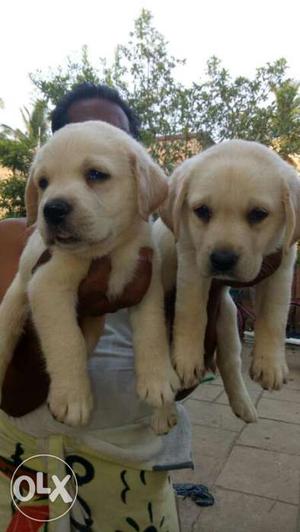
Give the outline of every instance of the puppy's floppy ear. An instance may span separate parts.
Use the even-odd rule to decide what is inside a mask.
[[[140,215],[144,220],[148,221],[149,215],[158,208],[167,196],[168,192],[168,186],[166,176],[160,168],[151,158],[145,150],[141,148],[135,153],[130,153],[130,162],[132,170],[136,180],[137,187],[138,207]]]
[[[182,207],[187,193],[188,175],[187,170],[185,165],[180,165],[172,174],[169,181],[169,193],[167,198],[159,210],[159,213],[162,219],[167,226],[174,234],[177,241],[179,235],[180,217]]]
[[[287,166],[287,178],[285,181],[283,188],[283,202],[285,210],[286,220],[286,230],[285,247],[286,251],[294,243],[300,240],[300,178],[296,170],[287,163],[285,163]]]
[[[27,217],[27,226],[34,224],[37,218],[38,208],[38,191],[36,186],[33,180],[33,165],[32,165],[29,176],[27,182],[25,192],[25,202]]]

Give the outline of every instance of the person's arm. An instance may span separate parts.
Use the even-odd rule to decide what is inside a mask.
[[[48,385],[47,375],[41,368],[42,358],[38,355],[37,342],[33,335],[28,332],[23,335],[16,349],[13,359],[6,373],[2,388],[2,399],[1,408],[7,413],[13,415],[21,415],[26,412],[27,406],[29,410],[36,407],[39,402],[40,395]],[[8,219],[0,222],[0,301],[2,301],[4,294],[11,283],[17,271],[20,257],[27,240],[33,229],[27,230],[26,221],[23,217],[19,219]]]
[[[1,301],[8,287],[11,283],[18,269],[19,260],[27,240],[34,229],[32,228],[27,228],[25,218],[18,218],[14,219],[8,219],[0,221],[0,301]]]
[[[37,336],[32,326],[29,322],[16,348],[11,362],[6,373],[2,389],[2,399],[1,408],[8,414],[16,417],[24,415],[38,407],[47,399],[49,384],[49,379],[45,367],[44,359],[40,351]],[[138,303],[149,286],[152,269],[152,250],[148,248],[141,248],[135,278],[125,289],[122,295],[112,303],[106,298],[106,293],[111,266],[108,258],[104,257],[93,262],[88,276],[81,284],[79,290],[78,312],[79,322],[81,317],[102,315],[108,312],[113,312],[120,308],[127,307]],[[24,219],[13,219],[0,222],[0,302],[16,273],[21,253],[32,230],[28,230]]]

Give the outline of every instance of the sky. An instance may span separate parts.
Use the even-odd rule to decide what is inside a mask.
[[[225,67],[234,75],[252,76],[256,68],[281,57],[287,58],[290,76],[300,81],[299,27],[300,17],[300,0],[247,0],[180,0],[121,0],[105,1],[85,0],[81,2],[66,0],[9,0],[1,4],[0,48],[0,97],[4,102],[5,108],[0,110],[0,124],[5,123],[13,127],[22,127],[20,108],[24,106],[30,107],[35,92],[27,74],[41,68],[45,73],[49,67],[54,68],[63,63],[68,55],[76,56],[84,44],[88,46],[92,62],[96,64],[99,57],[111,58],[117,44],[126,43],[134,21],[145,7],[152,12],[156,29],[162,33],[168,42],[170,54],[187,60],[186,66],[177,73],[181,81],[187,84],[203,75],[207,59],[214,54],[221,59]]]

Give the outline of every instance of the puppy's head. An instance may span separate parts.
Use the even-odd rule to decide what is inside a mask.
[[[286,252],[293,241],[300,237],[300,180],[295,170],[275,153],[263,146],[254,142],[236,140],[222,143],[188,160],[178,167],[171,178],[169,195],[161,210],[162,219],[174,233],[176,238],[193,248],[201,275],[247,282],[253,280],[259,272],[264,257],[280,248]]]
[[[74,250],[88,246],[110,243],[110,249],[123,234],[131,230],[140,219],[146,220],[151,212],[166,198],[168,188],[165,176],[141,145],[122,131],[104,122],[89,121],[84,123],[71,124],[58,131],[38,152],[33,163],[26,191],[26,202],[28,225],[34,223],[37,218],[38,227],[47,245],[56,245]]]

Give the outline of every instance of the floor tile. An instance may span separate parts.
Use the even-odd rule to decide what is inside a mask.
[[[259,400],[258,407],[257,406],[259,417],[264,418],[278,420],[283,421],[289,423],[295,423],[300,424],[300,403],[296,403],[263,398]]]
[[[216,485],[220,487],[231,489],[245,493],[262,496],[281,501],[297,505],[299,502],[299,483],[300,457],[242,446],[235,446],[225,466],[217,480]]]
[[[191,499],[187,499],[177,498],[177,506],[179,514],[181,528],[181,532],[190,532],[193,530],[193,526],[199,517],[201,508],[195,504]],[[171,532],[173,531],[168,531]]]
[[[277,391],[264,391],[261,398],[268,399],[284,401],[288,401],[296,403],[300,403],[300,390],[289,389],[291,388],[284,386],[281,390]]]
[[[221,387],[223,386],[223,382],[218,372],[217,371],[216,377],[215,379],[205,384],[208,386],[221,386]]]
[[[299,346],[295,348],[291,348],[287,343],[286,345],[286,356],[289,367],[293,369],[297,369],[297,367],[300,371],[300,351]]]
[[[290,371],[288,382],[280,392],[266,392],[256,383],[251,380],[248,373],[251,362],[250,354],[253,346],[249,343],[243,350],[242,358],[244,379],[248,390],[253,400],[258,402],[258,410],[261,417],[257,423],[247,425],[234,416],[229,406],[220,377],[210,383],[199,386],[192,397],[185,402],[193,427],[193,451],[195,470],[177,471],[172,474],[173,481],[205,484],[217,499],[215,505],[208,508],[199,508],[189,500],[179,500],[182,522],[182,532],[300,532],[300,515],[297,529],[296,522],[299,502],[300,460],[300,348],[287,349],[287,358]]]
[[[276,502],[259,497],[217,488],[214,494],[215,498],[215,505],[211,507],[201,509],[201,512],[191,532],[284,532],[296,532],[297,511],[297,507],[289,504]],[[190,532],[189,528],[184,528],[182,532]]]
[[[224,458],[219,458],[210,456],[206,456],[202,458],[200,465],[195,463],[195,467],[194,471],[188,470],[183,470],[173,471],[172,476],[173,482],[182,483],[188,483],[203,484],[208,487],[209,490],[212,490],[214,485],[224,466]]]
[[[256,404],[256,402],[261,395],[262,395],[262,391],[259,387],[255,386],[255,387],[248,388],[248,392],[254,404]],[[229,404],[228,397],[225,391],[214,401],[219,404],[223,404],[227,405]]]
[[[196,425],[202,425],[219,428],[227,430],[231,430],[238,433],[246,423],[236,417],[229,406],[212,403],[203,402],[192,399],[184,402],[190,416],[191,422]]]
[[[295,454],[300,456],[300,425],[265,419],[261,419],[256,423],[247,425],[236,441],[238,444],[253,447],[290,454]]]
[[[300,390],[300,369],[290,369],[289,371],[288,382],[287,387],[291,389],[298,390]]]
[[[212,386],[209,384],[200,384],[194,391],[190,396],[191,399],[209,401],[213,401],[219,396],[223,393],[223,388],[220,386]]]
[[[195,425],[194,425],[192,430],[193,434],[193,448],[194,462],[197,464],[201,464],[206,456],[222,458],[226,459],[226,458],[230,453],[233,445],[237,437],[236,433],[230,430],[226,430],[219,428]]]

